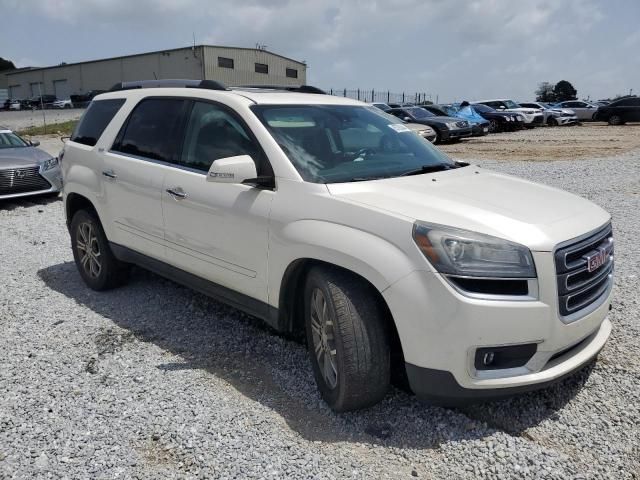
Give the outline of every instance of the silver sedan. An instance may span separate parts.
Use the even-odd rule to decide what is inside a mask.
[[[31,142],[23,139],[9,129],[0,127],[0,200],[10,198],[44,194],[54,194],[60,191],[62,187],[62,177],[58,158],[50,155],[38,148],[39,142]]]

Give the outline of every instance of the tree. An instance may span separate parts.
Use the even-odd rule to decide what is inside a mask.
[[[535,92],[536,96],[536,101],[541,102],[547,102],[551,103],[556,101],[556,98],[553,84],[549,82],[541,82]]]
[[[5,58],[0,57],[0,71],[11,70],[15,69],[16,68],[13,62],[9,60],[3,59]]]
[[[577,100],[577,91],[570,82],[565,80],[561,80],[555,85],[554,89],[554,93],[556,97],[556,101],[560,102],[570,100]]]

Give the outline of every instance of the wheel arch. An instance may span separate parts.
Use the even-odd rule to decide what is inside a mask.
[[[93,212],[99,217],[97,210],[91,201],[85,196],[79,193],[71,192],[66,195],[65,202],[65,212],[66,218],[67,228],[70,228],[73,217],[77,211],[84,209],[88,210]]]

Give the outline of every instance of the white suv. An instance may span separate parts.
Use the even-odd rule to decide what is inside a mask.
[[[610,335],[611,322],[607,319],[613,282],[613,241],[609,214],[591,202],[562,191],[454,161],[394,119],[361,102],[327,95],[253,88],[227,89],[211,81],[158,81],[126,85],[94,99],[63,152],[64,202],[74,256],[82,279],[95,291],[115,287],[125,281],[128,264],[137,264],[214,297],[261,318],[280,332],[305,335],[318,387],[325,401],[338,412],[378,403],[388,389],[392,371],[404,373],[412,390],[419,396],[443,404],[498,397],[544,386],[580,368],[596,356]]]
[[[544,117],[543,110],[539,108],[532,108],[524,107],[510,99],[493,99],[491,100],[483,100],[471,102],[473,104],[483,104],[503,112],[512,112],[520,114],[523,118],[524,124],[525,127],[532,128],[535,126],[540,126],[544,124]]]

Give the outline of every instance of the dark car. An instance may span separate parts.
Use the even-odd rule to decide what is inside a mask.
[[[411,107],[415,106],[415,104],[408,102],[402,102],[398,103],[390,103],[386,104],[388,105],[392,108],[400,108]]]
[[[489,121],[489,129],[490,133],[520,130],[524,128],[524,120],[519,114],[511,112],[498,112],[493,108],[483,104],[473,104],[472,107],[479,115]]]
[[[605,106],[600,106],[594,115],[594,120],[605,121],[612,125],[622,125],[627,122],[640,122],[640,97],[628,97],[613,102]]]
[[[79,108],[85,107],[92,101],[94,97],[102,93],[105,93],[105,90],[92,90],[83,94],[78,94],[70,95],[70,99],[72,103],[75,107],[81,107]]]
[[[471,128],[468,121],[457,118],[446,116],[437,116],[422,107],[412,107],[394,108],[386,112],[395,116],[407,122],[418,123],[430,126],[436,131],[436,138],[434,143],[438,143],[454,141],[458,141],[462,138],[471,136]]]
[[[422,105],[421,107],[436,115],[441,115],[459,118],[469,121],[472,128],[472,136],[483,136],[491,132],[489,130],[490,122],[479,115],[476,115],[476,118],[471,118],[461,114],[459,105]],[[473,116],[473,110],[469,113]],[[470,109],[472,107],[466,107]]]
[[[38,109],[41,108],[50,108],[57,99],[56,95],[44,94],[42,95],[35,96],[28,100],[29,107]]]

